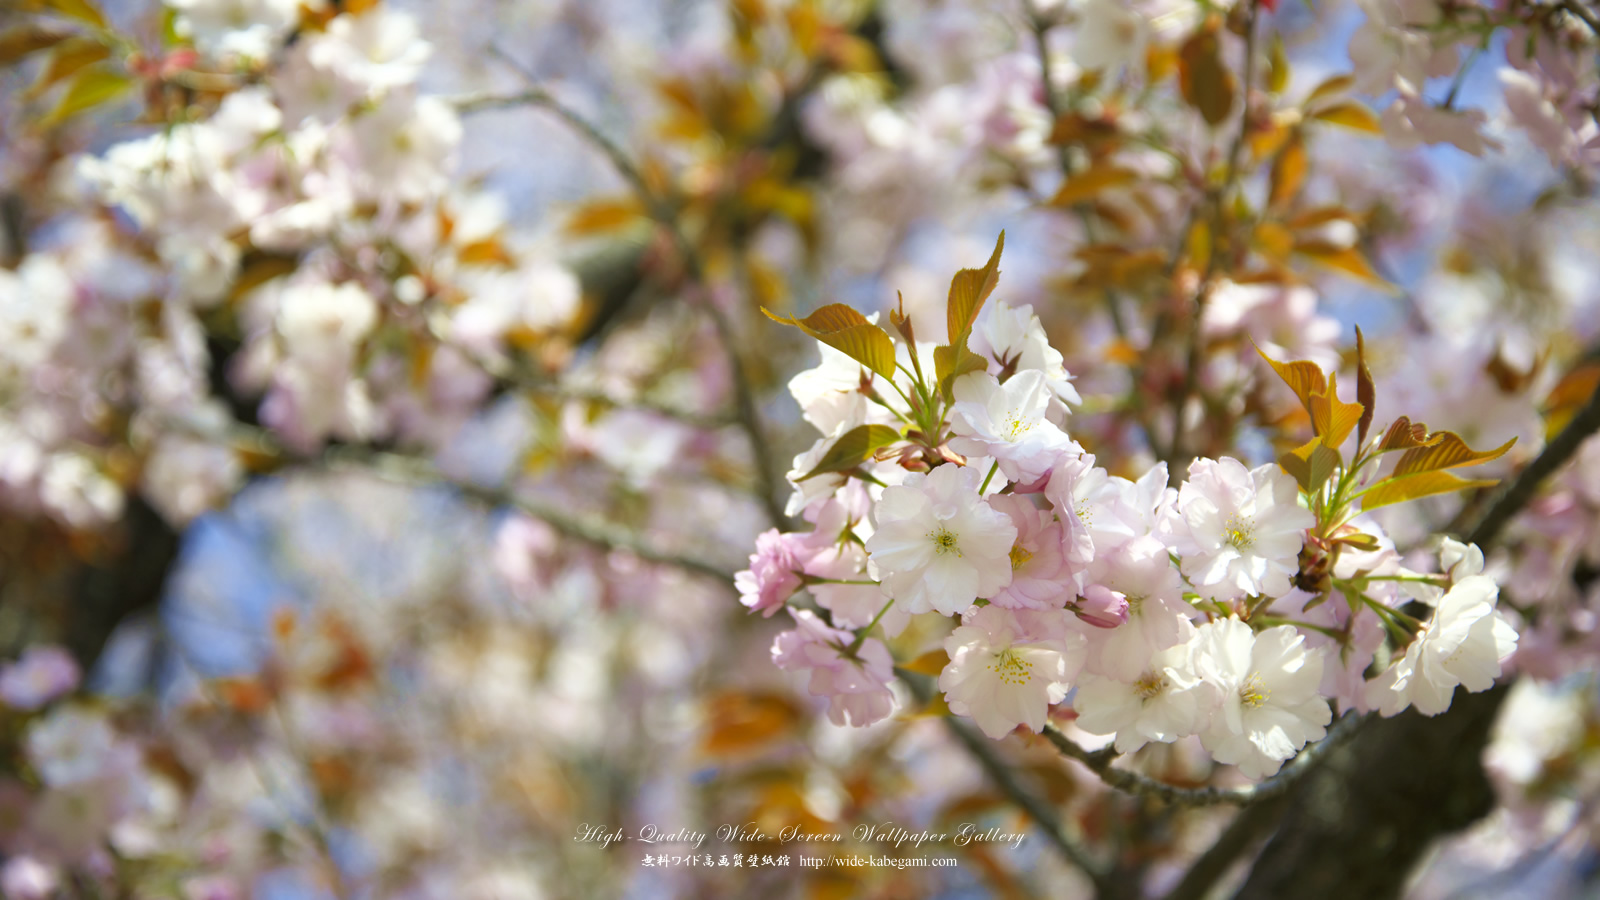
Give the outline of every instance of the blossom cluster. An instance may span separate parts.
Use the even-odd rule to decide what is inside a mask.
[[[257,417],[288,450],[308,453],[329,440],[385,440],[437,450],[482,406],[495,383],[577,313],[580,286],[543,235],[513,231],[501,198],[460,178],[456,166],[462,128],[454,106],[417,86],[430,49],[412,15],[386,6],[317,16],[295,3],[172,2],[175,26],[196,48],[171,57],[178,73],[222,84],[205,98],[210,110],[60,167],[76,213],[12,270],[0,270],[0,389],[8,399],[0,420],[0,499],[12,508],[41,512],[70,529],[91,529],[118,520],[128,491],[139,490],[169,521],[180,525],[229,498],[245,478],[229,404],[261,402]],[[224,320],[229,342],[207,341]],[[96,210],[117,210],[132,230]],[[221,391],[212,378],[213,369],[227,369]],[[112,451],[120,443],[135,449],[133,457]]]
[[[892,371],[881,373],[858,341],[838,341],[841,312],[831,307],[798,324],[824,340],[822,362],[789,385],[808,420],[826,435],[795,461],[791,509],[813,526],[810,530],[765,532],[738,583],[744,605],[769,616],[784,607],[798,626],[776,637],[772,657],[780,668],[810,672],[810,693],[825,698],[834,723],[866,726],[896,709],[894,658],[886,645],[919,616],[953,619],[937,684],[949,708],[998,740],[1021,726],[1038,733],[1069,708],[1080,730],[1110,737],[1120,753],[1195,736],[1214,759],[1257,779],[1273,774],[1305,744],[1322,738],[1336,711],[1441,713],[1458,686],[1472,692],[1490,688],[1515,648],[1518,634],[1497,607],[1499,590],[1476,548],[1445,537],[1436,574],[1409,570],[1380,526],[1363,510],[1427,491],[1402,478],[1408,467],[1429,469],[1432,448],[1455,435],[1415,436],[1408,427],[1369,436],[1364,422],[1349,466],[1338,453],[1363,407],[1340,402],[1329,375],[1310,459],[1327,471],[1295,475],[1296,455],[1252,467],[1232,457],[1194,459],[1178,485],[1160,461],[1129,478],[1115,473],[1068,434],[1069,409],[1082,401],[1032,310],[996,301],[977,314],[964,341],[975,361],[961,373],[940,360],[949,347],[916,341],[908,319],[892,316],[902,335]],[[1363,469],[1376,454],[1410,446],[1392,482]],[[951,286],[953,311],[967,276],[997,278],[998,249],[987,270],[965,270]],[[1346,416],[1342,426],[1322,420],[1330,402]],[[850,328],[877,328],[864,318]]]

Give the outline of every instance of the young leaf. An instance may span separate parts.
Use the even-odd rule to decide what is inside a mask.
[[[1269,207],[1282,210],[1299,192],[1308,171],[1308,158],[1302,133],[1296,128],[1274,160],[1270,174]]]
[[[1362,496],[1361,505],[1364,511],[1414,499],[1466,489],[1492,486],[1499,482],[1494,479],[1464,479],[1444,471],[1423,471],[1400,477],[1391,477],[1371,488]]]
[[[1431,436],[1438,439],[1428,446],[1410,449],[1403,454],[1393,473],[1395,478],[1412,473],[1446,469],[1474,465],[1494,460],[1505,454],[1517,442],[1515,437],[1495,449],[1481,452],[1473,450],[1454,432],[1444,431]]]
[[[1379,118],[1367,107],[1354,101],[1349,101],[1335,104],[1310,115],[1312,119],[1338,125],[1368,134],[1381,135],[1383,131]]]
[[[1278,464],[1295,479],[1306,493],[1314,493],[1321,488],[1341,461],[1340,453],[1327,446],[1320,437],[1313,439],[1295,450],[1282,454],[1278,459]]]
[[[995,288],[999,273],[998,266],[1003,250],[1005,233],[1002,229],[989,261],[982,269],[961,269],[952,279],[947,302],[947,316],[948,342],[951,347],[964,348],[967,336],[985,301]]]
[[[1287,363],[1281,363],[1268,357],[1257,345],[1258,354],[1273,367],[1276,372],[1297,396],[1309,414],[1312,413],[1312,395],[1325,393],[1327,387],[1327,378],[1319,367],[1308,361],[1298,361]]]
[[[1379,446],[1379,453],[1395,450],[1406,450],[1417,447],[1430,447],[1442,440],[1442,434],[1429,435],[1425,425],[1421,423],[1412,423],[1407,416],[1401,416],[1390,425]]]
[[[847,471],[867,461],[875,451],[902,439],[898,430],[878,423],[859,426],[844,433],[829,448],[815,467],[797,480],[804,481],[822,474]]]
[[[1302,105],[1308,108],[1320,100],[1341,94],[1348,90],[1354,83],[1353,75],[1345,74],[1331,77],[1320,83],[1308,96]]]
[[[1284,42],[1281,34],[1274,34],[1269,51],[1269,67],[1266,85],[1268,91],[1274,94],[1281,94],[1289,84],[1291,73],[1291,69],[1287,56]]]
[[[131,88],[135,82],[126,76],[106,68],[96,66],[79,72],[74,78],[55,108],[41,119],[41,123],[48,126],[57,124],[74,115],[115,99]]]
[[[44,6],[57,12],[64,16],[78,20],[97,28],[105,28],[107,24],[106,20],[96,5],[88,0],[44,0]]]
[[[1397,288],[1377,273],[1359,249],[1352,247],[1342,247],[1317,241],[1304,241],[1296,244],[1294,251],[1321,265],[1357,279],[1390,294],[1398,294]]]
[[[24,24],[0,33],[0,66],[7,66],[35,52],[49,48],[63,41],[70,35],[66,32],[57,31],[33,24]]]
[[[870,322],[859,312],[844,304],[830,304],[819,309],[805,319],[779,317],[763,307],[762,312],[775,322],[794,325],[812,337],[839,350],[877,374],[893,379],[895,369],[895,357],[893,343],[886,331]]]
[[[967,373],[986,371],[987,360],[963,346],[958,347],[940,346],[935,348],[934,353],[936,379],[940,390],[946,399],[953,402],[953,381]]]
[[[1213,16],[1183,44],[1179,51],[1179,78],[1180,90],[1184,100],[1199,111],[1203,119],[1213,127],[1221,125],[1227,118],[1233,107],[1237,91],[1235,77],[1221,59],[1220,18]]]
[[[1328,446],[1336,448],[1342,444],[1364,414],[1364,410],[1360,403],[1346,403],[1337,397],[1336,373],[1328,373],[1326,391],[1311,393],[1308,410],[1311,414],[1314,430]]]
[[[1363,336],[1361,330],[1357,325],[1356,330],[1357,356],[1357,398],[1363,409],[1358,426],[1358,445],[1364,445],[1374,416],[1375,404],[1375,385],[1366,362]]]
[[[906,670],[934,677],[940,675],[949,662],[949,655],[942,649],[933,649],[898,667]]]
[[[48,63],[25,94],[30,97],[38,97],[53,85],[73,75],[90,65],[103,61],[110,56],[110,48],[102,42],[82,37],[74,37],[60,43],[50,54]]]
[[[1091,199],[1104,190],[1134,183],[1139,177],[1137,172],[1103,161],[1099,161],[1091,165],[1088,169],[1064,182],[1050,201],[1050,205],[1058,207],[1070,207]]]

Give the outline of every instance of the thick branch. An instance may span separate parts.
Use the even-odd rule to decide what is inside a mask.
[[[1295,791],[1285,822],[1265,848],[1237,897],[1241,900],[1262,900],[1291,895],[1304,900],[1398,897],[1411,870],[1436,839],[1471,825],[1493,808],[1494,796],[1480,759],[1508,686],[1504,684],[1480,694],[1457,693],[1448,712],[1429,719],[1411,709],[1392,719],[1376,720]],[[1600,428],[1600,393],[1596,393],[1562,433],[1498,495],[1466,537],[1487,550],[1508,522],[1531,500],[1541,482],[1571,458],[1581,444]]]

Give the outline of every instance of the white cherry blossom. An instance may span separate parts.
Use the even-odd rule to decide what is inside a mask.
[[[1234,764],[1248,777],[1261,779],[1273,774],[1306,743],[1322,738],[1332,715],[1328,703],[1318,692],[1324,663],[1322,651],[1307,649],[1304,637],[1293,626],[1282,625],[1257,633],[1236,617],[1201,625],[1197,646],[1196,671],[1221,692],[1220,706],[1202,735],[1202,743],[1218,762]]]
[[[978,609],[944,641],[950,661],[939,677],[939,685],[952,712],[972,718],[988,737],[999,740],[1020,724],[1036,732],[1043,730],[1049,706],[1062,701],[1081,667],[1085,640],[1081,634],[1067,628],[1064,612],[1055,611],[1008,610],[992,605]]]
[[[1304,543],[1304,531],[1316,524],[1314,514],[1298,505],[1298,487],[1294,479],[1274,463],[1249,470],[1236,459],[1225,457],[1219,460],[1199,459],[1190,465],[1189,478],[1179,492],[1177,506],[1187,530],[1181,537],[1182,571],[1201,595],[1216,599],[1232,599],[1249,595],[1280,596],[1290,589],[1290,577],[1298,571],[1297,557]]]
[[[949,616],[967,610],[975,599],[992,597],[1012,580],[1011,551],[1018,533],[1010,519],[978,496],[979,475],[973,468],[943,464],[925,475],[912,475],[905,484],[886,488],[877,509],[877,530],[866,542],[870,560],[886,593],[912,614],[933,610]]]

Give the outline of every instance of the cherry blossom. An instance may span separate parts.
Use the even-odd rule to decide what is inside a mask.
[[[1054,611],[1014,611],[991,605],[976,610],[944,642],[950,661],[938,679],[953,713],[970,716],[985,734],[998,740],[1021,724],[1038,733],[1043,728],[1048,707],[1062,700],[1081,667],[1085,640],[1081,634],[1068,630],[1062,613]]]
[[[1298,504],[1298,489],[1292,477],[1274,464],[1250,470],[1233,458],[1196,461],[1189,468],[1189,479],[1179,491],[1177,506],[1187,530],[1181,539],[1189,551],[1182,554],[1182,572],[1203,596],[1227,599],[1253,594],[1280,596],[1290,588],[1289,578],[1297,569],[1296,557],[1303,543],[1305,530],[1315,524],[1315,516]]]
[[[1017,539],[1017,529],[1006,514],[991,507],[978,496],[979,475],[970,467],[942,466],[925,475],[913,475],[902,485],[886,488],[877,508],[877,531],[864,543],[886,594],[911,613],[935,611],[948,616],[966,611],[976,599],[991,598],[1012,581],[1011,551]]]

